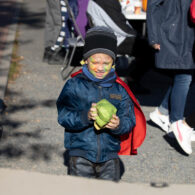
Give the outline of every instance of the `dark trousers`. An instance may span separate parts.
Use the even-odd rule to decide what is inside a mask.
[[[133,79],[138,81],[143,77],[144,73],[148,71],[154,64],[154,51],[149,45],[146,39],[138,36],[139,37],[128,37],[118,46],[117,51],[118,54],[127,54],[130,56],[134,56],[136,61],[134,64],[134,69],[132,70],[131,66],[130,69],[130,75]]]
[[[90,178],[102,179],[106,180],[119,181],[120,179],[120,163],[119,159],[112,159],[108,161],[101,163],[94,163],[88,160],[81,157],[70,157],[69,161],[68,172],[69,175],[85,177]]]

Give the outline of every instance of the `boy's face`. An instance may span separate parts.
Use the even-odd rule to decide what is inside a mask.
[[[96,53],[98,54],[95,54],[89,57],[86,61],[87,65],[88,63],[88,68],[91,73],[97,78],[99,79],[103,79],[110,71],[112,67],[113,61],[112,57],[109,56],[109,55],[101,53]]]

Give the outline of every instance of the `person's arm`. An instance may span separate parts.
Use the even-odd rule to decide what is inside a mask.
[[[159,39],[158,41],[159,25],[160,21],[158,20],[161,18],[160,13],[160,7],[164,0],[148,0],[147,11],[147,26],[148,38],[149,44],[153,46],[154,49],[160,50]]]
[[[111,133],[117,135],[122,135],[128,133],[132,130],[136,123],[135,119],[134,106],[134,105],[132,101],[129,96],[125,90],[124,88],[123,91],[123,96],[119,107],[117,111],[117,114],[113,116],[112,120],[114,121],[112,123],[112,121],[106,125],[106,127],[110,129]]]
[[[58,117],[58,121],[60,125],[67,129],[71,131],[78,131],[84,129],[90,125],[93,123],[88,119],[88,112],[87,107],[85,111],[80,105],[81,102],[80,102],[76,93],[75,92],[75,84],[73,80],[71,78],[65,85],[57,100],[56,104],[57,104]]]

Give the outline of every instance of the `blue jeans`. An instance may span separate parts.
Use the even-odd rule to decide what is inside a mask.
[[[164,114],[165,115],[169,115],[170,121],[172,123],[179,120],[183,120],[184,116],[184,112],[186,103],[187,97],[189,91],[190,83],[191,85],[193,71],[192,70],[188,71],[190,70],[179,70],[181,71],[176,71],[172,74],[173,78],[173,83],[169,88],[159,108],[160,113]]]

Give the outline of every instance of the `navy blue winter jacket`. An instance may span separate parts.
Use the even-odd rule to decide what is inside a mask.
[[[125,89],[119,84],[115,82],[113,84],[111,87],[103,87],[99,86],[95,83],[87,78],[84,74],[80,74],[67,81],[57,101],[58,119],[59,124],[65,128],[65,148],[69,150],[70,156],[79,156],[87,159],[93,162],[99,163],[100,162],[104,162],[111,159],[118,158],[118,154],[117,153],[120,149],[120,135],[130,132],[135,125],[135,121],[134,108],[133,103]],[[117,110],[117,115],[120,119],[120,124],[118,128],[114,130],[105,129],[98,131],[94,128],[93,123],[95,121],[88,121],[88,112],[90,108],[92,103],[95,103],[104,98],[106,99],[116,106]]]

